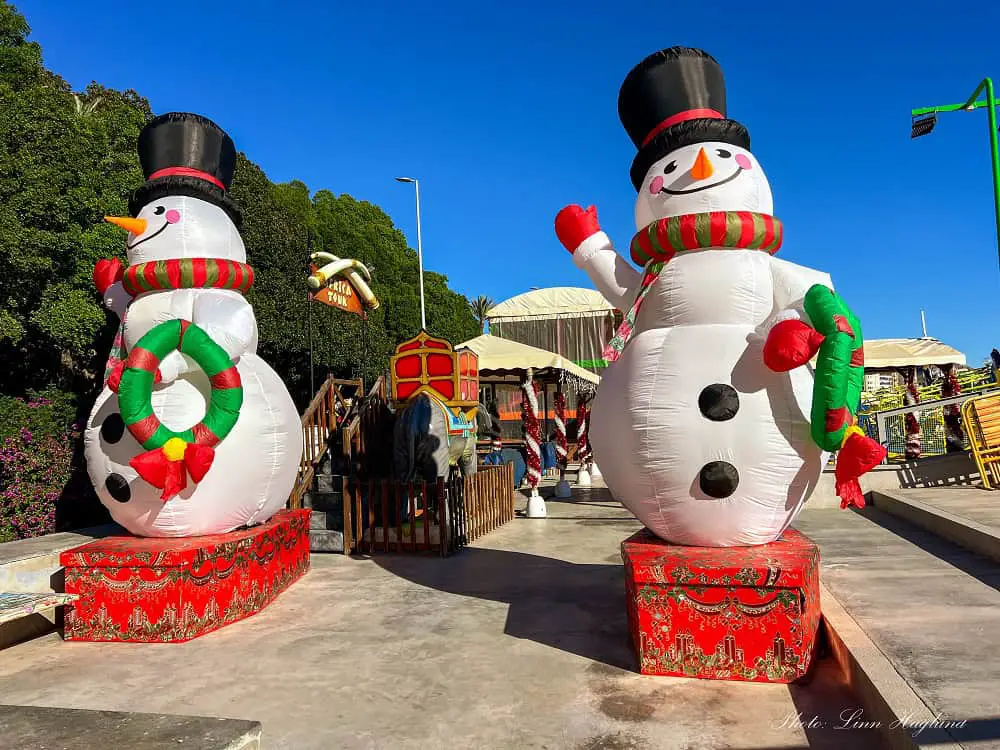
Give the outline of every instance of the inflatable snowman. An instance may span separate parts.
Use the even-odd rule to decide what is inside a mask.
[[[723,74],[716,60],[700,49],[670,48],[649,56],[631,71],[620,88],[619,116],[638,150],[630,174],[638,195],[635,211],[637,233],[629,249],[639,271],[618,254],[599,225],[595,209],[569,205],[556,216],[556,234],[607,300],[626,315],[605,356],[610,361],[592,407],[590,443],[609,490],[655,534],[672,543],[701,546],[755,545],[775,541],[790,524],[817,483],[831,451],[839,450],[837,480],[843,503],[864,504],[856,478],[884,457],[884,450],[860,433],[855,418],[861,387],[863,352],[860,325],[833,290],[829,275],[773,257],[782,242],[782,224],[773,216],[771,190],[743,125],[727,118]],[[816,373],[807,363],[818,356]]]
[[[299,413],[279,376],[256,354],[258,331],[253,309],[243,296],[254,280],[239,231],[240,210],[226,193],[237,158],[234,143],[215,123],[194,114],[172,113],[153,119],[139,135],[138,150],[146,181],[130,199],[130,217],[106,217],[127,231],[128,269],[116,261],[99,261],[93,277],[108,306],[122,317],[121,355],[109,361],[108,381],[88,420],[84,441],[89,474],[100,498],[116,521],[138,536],[179,537],[220,533],[265,521],[284,506],[295,481],[303,446]]]

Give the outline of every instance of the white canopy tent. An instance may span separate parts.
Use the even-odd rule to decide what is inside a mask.
[[[488,377],[492,375],[503,376],[512,375],[522,377],[530,368],[536,378],[559,380],[580,380],[579,385],[586,389],[585,383],[595,387],[600,381],[600,377],[555,353],[488,334],[485,334],[458,345],[456,349],[469,348],[478,355],[480,376]]]
[[[521,435],[521,383],[530,368],[534,380],[542,385],[540,404],[542,408],[543,438],[549,434],[555,417],[550,396],[558,387],[565,393],[568,420],[575,419],[579,393],[591,397],[600,381],[600,377],[555,353],[517,342],[485,334],[455,346],[456,350],[467,348],[476,352],[479,358],[480,385],[492,392],[488,400],[496,403],[501,417],[501,428],[505,440],[519,441]],[[574,434],[575,424],[570,429],[570,434]]]
[[[571,287],[554,287],[535,290],[515,296],[491,308],[487,314],[491,335],[556,353],[586,369],[598,372],[606,366],[602,354],[604,347],[614,334],[615,310],[595,289]]]
[[[876,339],[866,341],[864,345],[865,361],[865,369],[884,369],[914,366],[920,367],[934,365],[966,365],[966,358],[963,353],[933,338],[903,338],[899,339]]]
[[[512,321],[553,318],[562,315],[582,316],[587,315],[601,316],[610,312],[614,309],[597,290],[573,287],[552,287],[523,293],[498,304],[488,311],[487,317],[491,322],[507,320]]]

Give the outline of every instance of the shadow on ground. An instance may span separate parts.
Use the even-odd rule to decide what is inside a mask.
[[[448,559],[388,555],[372,557],[375,563],[391,573],[419,585],[447,593],[510,604],[504,632],[510,636],[529,640],[618,668],[634,671],[636,666],[629,644],[624,595],[624,574],[621,564],[578,564],[547,557],[519,552],[471,547]]]

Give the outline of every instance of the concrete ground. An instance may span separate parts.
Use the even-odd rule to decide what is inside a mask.
[[[576,492],[572,502],[548,502],[548,520],[516,519],[450,559],[382,555],[366,561],[335,555],[314,555],[312,571],[260,615],[184,645],[65,643],[56,634],[7,650],[0,659],[0,703],[213,716],[261,721],[263,749],[304,750],[338,748],[533,748],[586,750],[751,748],[781,750],[806,747],[866,750],[880,746],[874,729],[838,729],[858,707],[830,660],[822,660],[812,683],[806,687],[644,677],[637,674],[627,639],[619,543],[639,525],[600,489]]]
[[[966,723],[946,730],[963,747],[977,750],[1000,749],[1000,565],[877,509],[873,507],[860,512],[832,510],[805,510],[794,524],[821,546],[822,581],[883,653],[935,717],[943,721]],[[954,494],[957,488],[922,490],[930,499],[935,493]]]
[[[1000,533],[1000,491],[992,491],[974,485],[972,486],[953,486],[934,488],[910,488],[893,490],[892,495],[913,500],[991,527]]]

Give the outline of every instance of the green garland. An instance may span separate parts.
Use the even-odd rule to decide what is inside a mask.
[[[853,431],[861,432],[855,424],[863,383],[863,336],[860,322],[839,295],[822,284],[816,284],[809,289],[804,298],[804,308],[812,325],[824,338],[819,346],[811,415],[811,435],[816,444],[826,451],[839,451]]]

